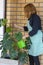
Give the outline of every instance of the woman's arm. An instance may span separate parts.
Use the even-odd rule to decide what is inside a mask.
[[[14,24],[14,27],[17,28],[22,29],[20,30],[28,31],[28,30],[27,26],[22,26],[24,27],[20,26],[17,26],[19,25]]]
[[[14,23],[14,27],[17,28],[22,29],[20,30],[28,31],[28,28],[25,26],[22,27],[15,24]],[[25,36],[23,36],[23,39],[27,38],[25,37],[29,37],[29,36],[28,32],[25,32]]]
[[[21,26],[19,26],[15,24],[14,25],[15,28],[19,28],[19,29],[23,30],[25,29]]]
[[[29,33],[30,36],[32,36],[36,34],[37,34],[37,32],[41,27],[41,21],[39,16],[35,15],[33,17],[33,24],[32,29]]]

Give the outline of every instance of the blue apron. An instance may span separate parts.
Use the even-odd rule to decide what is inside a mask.
[[[33,56],[37,56],[43,54],[43,49],[42,36],[42,31],[40,30],[38,30],[37,34],[36,34],[32,36],[30,36],[31,41],[32,43],[30,49],[28,50],[28,54]],[[29,23],[29,21],[27,23],[28,31],[29,33],[32,29],[32,28]]]

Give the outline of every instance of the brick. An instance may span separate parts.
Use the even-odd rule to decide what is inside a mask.
[[[42,63],[41,65],[43,65]]]
[[[20,20],[17,20],[18,25],[20,22]]]
[[[20,14],[24,16],[25,15],[24,12],[20,12],[22,13]]]
[[[15,4],[13,3],[9,5],[11,6],[9,7],[16,7],[17,6],[16,2]]]
[[[10,3],[11,0],[7,0],[7,3]]]
[[[41,55],[40,58],[41,60],[43,57],[43,55]]]
[[[43,25],[41,25],[42,27],[42,31],[43,29]]]
[[[20,11],[22,11],[22,8],[17,8],[18,13]]]
[[[21,11],[24,12],[24,8],[21,8]]]
[[[43,7],[43,3],[40,3],[40,6]]]
[[[10,19],[14,20],[12,19],[17,19],[17,17],[15,16],[10,16]]]
[[[42,26],[43,25],[43,21],[41,21]]]
[[[25,19],[24,16],[20,16],[20,19]]]
[[[43,58],[41,61],[40,59],[40,63],[43,64]]]
[[[10,8],[10,9],[13,13],[18,10],[16,9],[18,8]]]
[[[39,12],[36,13],[39,15]]]
[[[39,15],[42,16],[43,14],[43,12],[39,12]]]
[[[25,8],[23,7],[27,4],[26,3],[22,4],[24,3],[21,4],[23,8]]]
[[[15,16],[16,16],[17,12],[10,12],[10,15]]]
[[[9,4],[11,3],[7,4],[7,8],[8,7],[12,6]]]
[[[7,8],[7,11],[10,11],[10,8]]]
[[[21,13],[22,12],[16,12],[18,17],[19,14],[20,17]]]
[[[18,3],[17,6],[18,8],[23,6],[21,5],[23,4]]]
[[[17,3],[17,0],[10,0],[10,3]]]
[[[21,24],[21,22],[17,25],[22,26],[24,26],[24,24]]]
[[[17,15],[17,19],[20,20],[21,19],[20,16]]]
[[[10,19],[10,16],[7,16],[7,19]]]
[[[18,0],[18,3],[25,3],[25,0]]]
[[[6,15],[8,16],[9,15],[10,17],[10,12],[7,12]]]
[[[39,3],[32,3],[35,7],[39,7]]]
[[[41,17],[40,17],[42,21],[43,19],[42,15]]]
[[[27,20],[26,22],[26,20],[21,20],[22,24],[25,25],[26,25]]]
[[[34,0],[26,0],[27,3],[32,2],[34,2]]]
[[[43,2],[43,0],[35,0],[35,2]]]
[[[43,12],[43,8],[39,7],[41,8],[37,8],[36,7],[37,11],[41,12],[39,11]]]
[[[25,26],[27,21],[26,20],[21,20],[21,21]]]

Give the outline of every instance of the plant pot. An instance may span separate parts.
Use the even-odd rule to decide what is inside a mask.
[[[0,65],[18,65],[18,60],[14,60],[8,59],[0,58]]]
[[[17,42],[19,49],[20,47],[20,49],[25,47],[26,46],[24,40],[20,40],[19,42],[18,40],[18,44]]]

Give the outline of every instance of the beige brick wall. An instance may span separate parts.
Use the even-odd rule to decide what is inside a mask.
[[[35,6],[37,10],[37,12],[41,19],[42,29],[43,31],[43,0],[7,0],[7,13],[6,11],[8,22],[8,26],[10,24],[12,27],[12,31],[19,31],[19,30],[23,33],[24,36],[25,32],[24,34],[23,31],[20,30],[21,29],[15,29],[14,27],[14,23],[15,23],[20,26],[22,26],[26,25],[26,18],[24,16],[24,10],[23,10],[25,5],[28,3],[33,3]],[[43,65],[43,55],[41,56],[40,57],[40,64]]]

